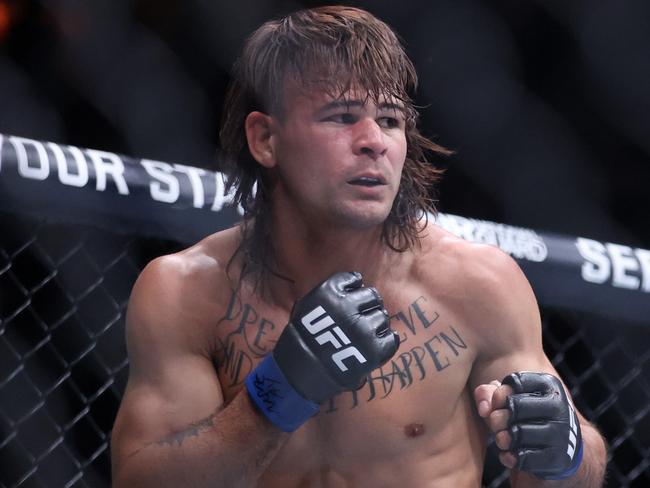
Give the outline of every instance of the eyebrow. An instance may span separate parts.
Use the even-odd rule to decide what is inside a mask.
[[[364,107],[365,103],[361,100],[358,100],[334,100],[325,104],[324,106],[319,109],[319,113],[325,112],[342,108],[355,108]],[[398,111],[404,113],[405,111],[404,106],[396,103],[388,102],[384,102],[378,105],[378,110],[391,110]]]

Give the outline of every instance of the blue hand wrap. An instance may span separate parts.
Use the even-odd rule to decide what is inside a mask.
[[[293,432],[311,417],[317,413],[320,405],[302,397],[290,384],[278,366],[271,353],[246,377],[245,383],[250,397],[262,413],[274,424],[285,432]]]
[[[568,478],[574,475],[577,471],[581,463],[583,456],[583,442],[581,442],[578,452],[574,458],[573,463],[566,471],[557,475],[539,476],[540,479],[547,480],[560,480]]]

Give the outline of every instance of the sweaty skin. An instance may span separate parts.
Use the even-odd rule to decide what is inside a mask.
[[[285,441],[255,486],[410,486],[463,487],[480,486],[487,430],[474,405],[473,388],[507,372],[526,369],[556,373],[541,350],[540,322],[530,287],[512,260],[494,248],[465,243],[430,224],[420,252],[386,257],[387,268],[369,284],[381,290],[394,328],[403,339],[393,360],[376,372],[359,392],[341,394]],[[129,339],[132,356],[131,376],[114,432],[115,459],[135,462],[145,449],[163,451],[167,446],[179,450],[210,436],[215,416],[236,398],[246,374],[271,350],[290,313],[289,305],[260,299],[246,285],[234,296],[224,270],[239,232],[231,230],[215,235],[182,253],[152,261],[138,281],[129,314],[157,315],[157,324],[129,323]],[[184,462],[180,455],[166,462]],[[140,298],[143,287],[151,299]],[[244,457],[243,452],[232,452],[233,458]],[[250,436],[244,433],[243,448]]]
[[[406,150],[404,123],[399,106],[380,100],[378,106],[353,90],[344,103],[289,86],[285,95],[287,114],[281,120],[259,112],[249,114],[246,127],[251,154],[268,170],[273,201],[270,236],[278,270],[291,281],[273,275],[264,294],[248,280],[238,283],[241,257],[228,264],[241,238],[240,228],[219,232],[180,253],[156,259],[141,274],[132,293],[127,316],[127,342],[130,360],[130,378],[112,433],[113,486],[390,487],[480,487],[488,430],[495,431],[500,448],[508,449],[506,391],[497,381],[515,370],[557,373],[543,352],[538,308],[529,284],[513,260],[494,247],[467,243],[429,222],[418,244],[405,253],[396,253],[380,242],[381,226],[397,193]],[[401,343],[393,359],[371,374],[362,389],[337,395],[292,435],[281,432],[256,411],[242,387],[245,376],[270,352],[288,320],[293,302],[334,272],[361,271],[365,285],[379,289]],[[600,486],[605,456],[602,438],[584,419],[580,418],[585,445],[585,460],[572,481],[543,483],[527,475],[513,472],[514,486]],[[374,178],[378,185],[357,185],[362,177]],[[512,467],[513,454],[503,453],[501,462]]]

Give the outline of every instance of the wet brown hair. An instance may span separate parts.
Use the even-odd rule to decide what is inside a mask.
[[[400,101],[405,107],[407,152],[398,193],[383,227],[382,239],[393,250],[403,252],[417,244],[420,233],[427,223],[420,218],[428,212],[435,214],[434,187],[442,172],[427,160],[427,154],[447,155],[451,152],[422,136],[416,126],[418,114],[411,97],[417,88],[417,74],[399,39],[388,25],[364,10],[345,6],[331,6],[298,11],[282,18],[266,22],[249,37],[233,69],[233,80],[226,97],[220,135],[222,148],[217,168],[227,175],[227,190],[235,187],[235,202],[244,208],[244,236],[236,254],[243,251],[245,263],[262,278],[265,271],[273,271],[269,232],[271,202],[265,170],[249,153],[244,126],[247,115],[254,110],[281,117],[283,110],[284,81],[290,79],[305,87],[317,86],[336,98],[343,96],[352,86],[363,88],[375,103],[381,98]]]

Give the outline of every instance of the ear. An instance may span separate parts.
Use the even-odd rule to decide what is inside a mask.
[[[248,114],[245,121],[245,129],[249,150],[254,159],[266,168],[270,168],[274,167],[276,163],[275,152],[273,141],[273,119],[271,116],[258,111],[255,111]]]

